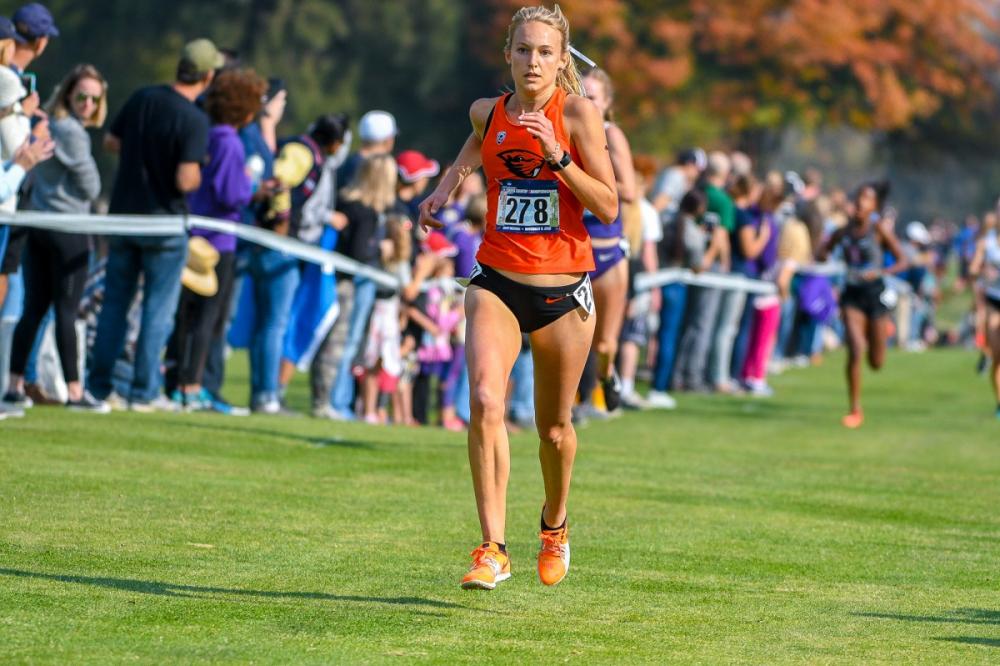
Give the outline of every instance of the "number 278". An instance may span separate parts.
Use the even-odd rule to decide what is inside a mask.
[[[507,213],[505,217],[505,222],[512,224],[525,224],[525,217],[529,208],[533,208],[533,222],[537,225],[542,225],[547,224],[549,219],[548,210],[548,200],[537,198],[520,198],[512,197],[507,200]]]

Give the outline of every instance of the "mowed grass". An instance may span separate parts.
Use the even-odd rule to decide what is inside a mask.
[[[560,586],[543,589],[534,572],[537,522],[543,497],[534,437],[514,436],[507,539],[513,559],[513,578],[493,592],[463,592],[457,585],[479,536],[463,437],[436,429],[384,428],[297,419],[115,414],[99,418],[38,407],[24,419],[0,423],[0,662],[139,662],[346,663],[391,661],[507,663],[575,662],[716,663],[997,663],[1000,659],[1000,431],[984,379],[974,376],[968,352],[936,352],[891,356],[883,374],[866,376],[867,425],[857,433],[838,427],[844,404],[841,357],[833,355],[823,367],[792,372],[776,379],[777,396],[770,401],[682,396],[677,413],[640,413],[582,429],[570,508],[573,554],[571,573]],[[235,358],[232,390],[243,393],[241,363]]]

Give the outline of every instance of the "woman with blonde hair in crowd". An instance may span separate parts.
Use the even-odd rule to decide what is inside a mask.
[[[756,219],[742,225],[738,230],[740,253],[741,272],[745,277],[771,281],[776,277],[774,270],[777,264],[779,207],[786,201],[784,180],[779,173],[769,173],[765,181],[758,204]],[[774,294],[754,297],[746,307],[751,311],[746,350],[740,369],[740,379],[747,390],[753,395],[767,398],[772,392],[766,381],[768,361],[773,350],[780,322],[780,301]]]
[[[420,208],[422,225],[441,228],[434,216],[464,179],[482,165],[487,179],[488,212],[486,229],[466,296],[468,372],[472,389],[468,450],[483,541],[472,552],[473,562],[460,584],[465,589],[491,589],[512,575],[505,540],[506,498],[511,456],[505,422],[505,397],[512,367],[521,350],[521,332],[529,334],[535,369],[535,416],[544,489],[537,571],[542,584],[555,585],[567,575],[570,556],[567,522],[567,503],[577,443],[570,412],[594,334],[594,307],[588,272],[595,268],[590,238],[582,218],[586,208],[608,225],[618,216],[618,196],[601,111],[582,95],[582,85],[570,52],[569,24],[557,5],[553,10],[536,6],[517,10],[509,26],[503,54],[513,77],[514,91],[497,98],[478,99],[470,108],[472,131],[451,168]]]
[[[393,407],[392,414],[394,422],[401,423],[403,408],[398,391],[399,380],[403,372],[400,296],[393,290],[385,289],[377,292],[371,317],[364,354],[365,375],[363,385],[363,410],[365,421],[369,423],[384,423],[386,420],[379,396],[391,398]],[[385,238],[379,242],[383,269],[398,277],[401,284],[409,284],[412,274],[410,263],[412,252],[412,222],[405,216],[395,214],[387,216]]]
[[[83,387],[79,370],[76,319],[88,272],[91,244],[90,235],[33,228],[27,232],[24,261],[25,301],[23,314],[15,332],[12,348],[9,396],[24,397],[24,373],[39,325],[50,306],[54,307],[56,341],[68,395],[67,407],[74,410],[104,413],[110,410],[105,402],[94,399]],[[55,147],[54,158],[40,165],[34,172],[30,194],[30,207],[35,210],[88,215],[101,189],[100,174],[91,150],[91,141],[86,129],[102,127],[107,115],[107,83],[99,71],[90,64],[80,64],[73,68],[60,84],[46,106]]]
[[[365,157],[352,180],[340,193],[336,209],[346,217],[347,223],[337,239],[336,251],[370,267],[382,269],[382,257],[380,241],[383,237],[388,213],[396,201],[398,167],[394,158],[386,153]],[[355,382],[353,363],[361,348],[377,292],[377,284],[369,278],[338,273],[338,301],[343,308],[330,334],[337,366],[331,393],[328,385],[317,372],[312,373],[313,415],[341,420],[355,420]]]

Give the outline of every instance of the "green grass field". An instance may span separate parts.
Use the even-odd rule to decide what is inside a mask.
[[[508,532],[514,576],[494,592],[464,592],[457,585],[479,536],[462,436],[435,429],[383,428],[294,419],[115,414],[105,418],[37,407],[23,419],[0,422],[0,663],[153,662],[356,663],[396,660],[437,662],[854,663],[997,663],[1000,659],[1000,433],[984,379],[973,376],[971,354],[951,351],[891,356],[885,373],[867,380],[868,425],[857,433],[838,427],[844,401],[840,358],[776,378],[773,401],[683,396],[677,413],[642,413],[583,429],[570,508],[574,564],[562,585],[545,590],[534,573],[537,522],[542,498],[534,437],[514,437]],[[230,379],[238,395],[244,379],[237,370]]]

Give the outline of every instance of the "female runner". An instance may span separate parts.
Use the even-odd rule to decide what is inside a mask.
[[[621,214],[610,224],[606,224],[588,210],[584,214],[583,220],[591,237],[596,268],[590,274],[593,286],[595,305],[597,311],[594,349],[597,359],[597,376],[601,382],[608,412],[612,412],[620,405],[621,383],[615,370],[615,361],[627,303],[628,283],[628,268]],[[613,121],[612,107],[613,90],[610,78],[602,69],[594,68],[585,75],[583,81],[587,96],[601,111],[615,177],[617,191],[622,207],[635,199],[636,183],[632,155],[626,135]],[[590,396],[580,396],[585,401]]]
[[[907,263],[901,247],[888,219],[883,219],[882,211],[889,189],[888,182],[864,183],[856,192],[853,204],[853,213],[845,226],[833,233],[819,253],[819,260],[825,260],[834,249],[840,249],[847,268],[846,284],[840,299],[848,350],[847,372],[850,412],[841,419],[844,426],[853,429],[860,427],[864,419],[860,403],[862,355],[866,347],[869,367],[877,372],[884,362],[889,332],[887,315],[895,304],[895,293],[886,287],[884,275],[906,271]],[[883,258],[887,249],[897,260],[890,269],[883,269]]]
[[[463,179],[482,164],[487,181],[488,208],[487,225],[466,296],[467,336],[466,351],[471,390],[471,419],[467,443],[483,543],[472,552],[473,562],[460,584],[467,589],[491,589],[511,575],[505,541],[505,514],[510,455],[504,420],[507,382],[521,347],[521,331],[528,333],[534,358],[536,422],[545,495],[542,511],[538,573],[543,584],[556,585],[567,573],[570,556],[567,525],[567,500],[577,440],[571,421],[571,407],[594,334],[593,297],[587,272],[594,269],[590,238],[582,220],[584,207],[609,224],[618,214],[618,199],[600,111],[582,94],[581,80],[569,52],[569,24],[559,8],[524,7],[515,14],[508,29],[504,53],[514,79],[514,92],[499,98],[477,100],[469,109],[473,131],[439,186],[420,206],[421,225],[439,227],[433,216]]]
[[[985,308],[985,336],[992,361],[991,368],[991,380],[997,404],[995,414],[996,418],[1000,420],[1000,241],[995,223],[992,228],[988,228],[977,242],[974,256],[969,269],[972,276],[981,279],[984,290]]]

